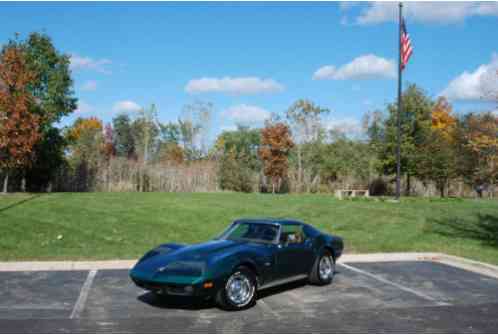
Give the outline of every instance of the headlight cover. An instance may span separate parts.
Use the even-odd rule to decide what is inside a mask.
[[[203,275],[205,267],[205,263],[197,261],[175,261],[159,269],[159,272],[166,275],[184,276],[199,277]]]

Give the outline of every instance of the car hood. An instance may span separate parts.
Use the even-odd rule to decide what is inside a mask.
[[[206,261],[211,257],[218,255],[221,253],[230,253],[244,249],[248,247],[251,248],[251,243],[243,241],[223,240],[213,240],[203,243],[195,244],[174,249],[169,249],[165,252],[163,252],[145,259],[137,264],[134,269],[143,272],[155,271],[159,268],[175,261],[197,261],[199,262]]]

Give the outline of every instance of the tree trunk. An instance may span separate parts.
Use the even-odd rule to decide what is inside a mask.
[[[21,192],[26,192],[26,180],[25,176],[23,176],[21,182]]]
[[[9,174],[10,173],[6,172],[4,177],[3,188],[3,193],[6,194],[8,189],[8,186]]]
[[[445,196],[445,187],[444,183],[441,183],[439,187],[440,195],[441,198],[444,198]]]
[[[298,161],[298,192],[302,192],[302,182],[303,178],[302,163],[302,158],[301,145],[300,143],[297,147]]]
[[[411,182],[411,177],[409,173],[407,173],[406,176],[406,181],[405,194],[406,196],[410,196]]]

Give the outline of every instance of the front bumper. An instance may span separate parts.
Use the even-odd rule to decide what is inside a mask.
[[[189,283],[182,281],[162,281],[151,279],[141,277],[143,276],[138,276],[131,271],[129,276],[136,285],[146,290],[155,292],[165,295],[167,295],[201,297],[207,297],[214,296],[215,293],[222,284],[221,281],[202,280],[202,278],[198,281]]]

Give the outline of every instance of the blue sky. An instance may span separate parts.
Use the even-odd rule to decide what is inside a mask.
[[[237,122],[257,126],[269,112],[282,112],[298,98],[307,98],[332,110],[327,123],[354,132],[363,114],[369,110],[380,109],[396,98],[397,25],[395,21],[396,3],[143,3],[59,3],[0,3],[0,41],[5,41],[17,32],[24,37],[31,31],[42,31],[50,35],[59,50],[72,55],[72,67],[76,94],[80,102],[79,110],[62,122],[68,125],[75,117],[96,115],[107,122],[120,111],[134,112],[140,106],[157,105],[160,121],[177,120],[184,104],[199,100],[213,102],[215,107],[212,135],[234,126]],[[498,3],[409,3],[405,4],[407,25],[415,50],[404,74],[403,83],[416,83],[434,97],[443,92],[450,97],[457,111],[495,109],[495,104],[479,101],[483,91],[495,83],[483,80],[498,67],[498,43],[494,35],[498,28]]]

